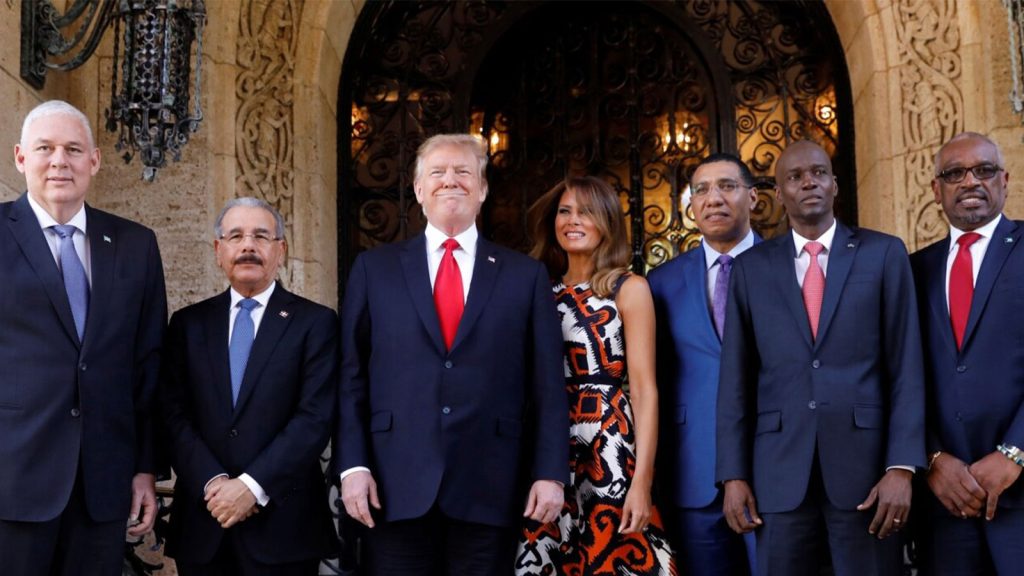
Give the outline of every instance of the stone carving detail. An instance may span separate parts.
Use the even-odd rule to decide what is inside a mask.
[[[236,153],[237,161],[236,196],[257,196],[275,206],[290,224],[293,210],[294,179],[293,156],[293,89],[295,61],[298,42],[298,28],[304,0],[245,0],[240,3],[237,48],[237,68],[236,95],[238,100],[236,116]]]
[[[893,5],[900,62],[899,75],[901,95],[901,127],[904,155],[905,192],[895,194],[897,214],[906,214],[907,220],[901,224],[900,234],[908,239],[908,249],[915,250],[943,237],[947,231],[947,225],[940,207],[934,203],[930,185],[934,173],[933,158],[940,145],[963,129],[963,98],[958,84],[961,77],[960,37],[957,21],[957,0],[899,0]]]

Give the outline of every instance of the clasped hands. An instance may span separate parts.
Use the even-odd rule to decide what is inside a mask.
[[[983,509],[986,520],[992,520],[995,516],[998,500],[1003,491],[1015,482],[1021,473],[1022,468],[997,451],[993,451],[970,465],[950,454],[942,452],[935,457],[926,475],[927,482],[931,490],[947,510],[953,515],[964,519],[981,516]]]
[[[219,523],[222,528],[227,529],[259,512],[255,495],[250,490],[239,478],[229,478],[225,476],[221,476],[209,481],[204,498],[207,508],[213,518]]]

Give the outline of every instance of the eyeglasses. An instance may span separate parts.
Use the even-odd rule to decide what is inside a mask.
[[[958,183],[964,180],[968,171],[972,173],[977,180],[989,180],[998,174],[1004,168],[991,164],[986,163],[968,167],[955,167],[944,170],[938,173],[937,177],[947,184],[953,184]]]
[[[741,188],[747,188],[749,187],[737,181],[729,179],[720,179],[713,183],[703,182],[699,184],[691,189],[691,196],[703,196],[709,193],[713,188],[717,188],[722,194],[730,194]]]
[[[224,241],[233,246],[237,246],[243,243],[244,239],[248,237],[253,239],[254,243],[261,247],[266,247],[272,242],[281,240],[281,238],[273,236],[266,232],[247,233],[237,232],[232,232],[219,236],[220,240]]]

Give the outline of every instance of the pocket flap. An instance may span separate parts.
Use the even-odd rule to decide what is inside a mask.
[[[370,432],[381,432],[390,430],[392,427],[392,412],[388,411],[383,411],[372,414],[370,422]]]
[[[781,429],[781,411],[773,411],[758,414],[756,429],[755,434],[758,434],[768,432],[775,432]]]
[[[509,418],[497,418],[497,435],[508,437],[520,437],[522,433],[522,425],[521,421]]]
[[[884,416],[882,408],[878,406],[862,405],[854,405],[854,423],[856,427],[867,429],[877,429],[883,427]]]

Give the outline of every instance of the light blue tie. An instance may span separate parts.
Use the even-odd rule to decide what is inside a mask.
[[[251,316],[251,311],[260,304],[252,298],[244,298],[237,304],[239,310],[235,320],[229,347],[229,355],[231,376],[232,398],[233,407],[237,401],[247,362],[254,339],[255,333],[254,323]]]
[[[81,261],[74,247],[73,237],[77,228],[72,225],[55,225],[51,227],[58,236],[58,248],[61,270],[79,340],[82,341],[88,311],[89,299],[89,286],[87,276]]]

